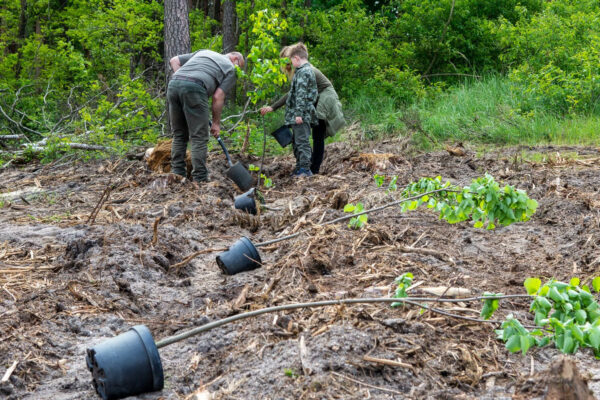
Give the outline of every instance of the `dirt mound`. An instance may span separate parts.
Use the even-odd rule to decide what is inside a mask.
[[[581,375],[574,360],[562,357],[552,364],[544,379],[548,386],[545,400],[594,400],[596,399],[588,387],[587,382]]]
[[[147,158],[147,164],[152,171],[159,173],[167,173],[171,171],[171,167],[170,163],[171,159],[171,153],[172,141],[170,138],[169,140],[159,141],[150,153],[150,154]],[[192,168],[190,151],[188,150],[185,158],[188,176],[190,175]]]

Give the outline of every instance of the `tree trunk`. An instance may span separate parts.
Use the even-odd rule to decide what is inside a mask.
[[[188,4],[188,0],[165,0],[164,7],[164,55],[165,69],[167,80],[170,78],[171,70],[169,62],[172,57],[181,54],[189,53],[191,48],[189,27]]]
[[[238,38],[236,34],[236,17],[235,0],[224,0],[223,5],[223,52],[228,53],[235,50],[238,42]]]
[[[189,28],[188,0],[165,0],[164,5],[164,55],[166,87],[172,74],[170,66],[170,59],[176,55],[189,53],[191,50],[191,42]],[[165,127],[168,133],[170,133],[170,128],[168,102],[166,102],[167,111],[166,114],[166,122]]]
[[[213,17],[214,20],[221,22],[221,0],[214,0]]]
[[[223,5],[223,14],[222,12],[223,21],[222,25],[223,29],[223,54],[228,53],[236,50],[236,47],[238,43],[238,38],[236,28],[236,18],[237,20],[235,0],[224,0]],[[236,86],[234,85],[226,94],[226,99],[233,102],[236,92]]]

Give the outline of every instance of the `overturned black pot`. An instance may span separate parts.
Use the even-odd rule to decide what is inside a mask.
[[[93,384],[98,394],[104,400],[118,399],[143,393],[162,390],[164,383],[164,378],[161,360],[157,348],[150,332],[145,325],[136,325],[126,332],[99,344],[87,350],[86,363],[93,376]]]
[[[216,257],[217,264],[224,273],[229,275],[233,275],[238,273],[255,269],[261,266],[261,260],[260,255],[257,249],[247,237],[242,237],[230,247],[228,251],[223,252]]]
[[[255,192],[255,188],[251,188],[250,190],[234,198],[234,205],[236,209],[246,212],[253,215],[257,215],[257,210],[255,198],[254,196]]]
[[[271,133],[271,134],[277,141],[280,145],[281,147],[285,147],[291,143],[292,141],[293,135],[291,129],[288,125],[284,125],[279,128]]]

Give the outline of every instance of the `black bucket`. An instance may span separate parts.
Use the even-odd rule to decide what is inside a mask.
[[[242,237],[228,249],[229,250],[218,255],[216,259],[218,265],[225,274],[232,275],[242,272],[255,269],[261,266],[261,259],[257,249],[247,237]]]
[[[118,399],[148,392],[163,390],[164,380],[163,369],[158,351],[151,334],[147,327],[143,325],[136,325],[126,332],[108,340],[88,350],[86,360],[88,368],[92,373],[94,387],[103,400]]]
[[[246,191],[253,186],[253,180],[251,175],[247,169],[238,161],[232,166],[228,169],[226,173],[227,177],[233,181],[242,191]]]
[[[253,215],[257,215],[257,209],[255,200],[254,196],[255,188],[251,188],[250,190],[234,198],[234,205],[236,209],[246,212]]]
[[[284,125],[279,128],[270,134],[277,140],[281,147],[285,147],[291,143],[293,135],[291,130],[289,126],[285,125]]]

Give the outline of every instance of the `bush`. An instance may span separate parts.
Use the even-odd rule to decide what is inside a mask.
[[[600,30],[600,5],[595,1],[568,1],[546,2],[542,12],[528,19],[523,19],[514,24],[505,20],[499,24],[498,31],[507,50],[503,57],[505,64],[517,65],[510,72],[511,80],[524,86],[532,100],[522,105],[525,110],[541,107],[564,113],[569,112],[591,111],[595,109],[600,93],[600,38],[597,34]]]

